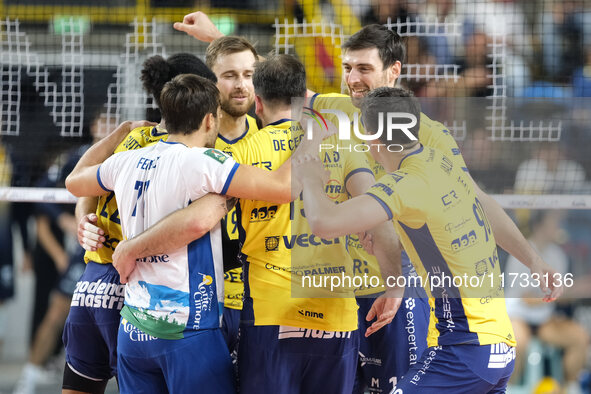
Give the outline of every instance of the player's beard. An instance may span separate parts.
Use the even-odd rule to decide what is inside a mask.
[[[236,92],[232,93],[229,97],[221,100],[220,106],[223,111],[232,117],[237,118],[245,115],[252,106],[254,102],[254,98],[252,94],[247,91],[243,92]],[[244,105],[232,105],[232,95],[242,95],[246,97],[246,101]]]

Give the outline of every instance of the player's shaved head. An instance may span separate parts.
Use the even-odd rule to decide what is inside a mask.
[[[306,75],[304,65],[294,56],[282,54],[273,56],[264,61],[257,64],[255,68],[255,72],[253,76],[253,82],[256,94],[261,97],[263,101],[270,105],[276,105],[291,106],[291,97],[305,97],[306,93]]]
[[[190,74],[181,74],[165,84],[160,97],[162,117],[165,120],[166,128],[169,134],[190,134],[201,127],[203,120],[207,114],[211,113],[215,118],[220,104],[219,91],[213,82],[205,78]]]

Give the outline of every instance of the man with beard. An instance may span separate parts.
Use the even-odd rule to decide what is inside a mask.
[[[256,51],[252,44],[242,37],[232,36],[226,36],[215,39],[208,47],[206,53],[206,64],[215,74],[217,78],[217,86],[220,92],[221,110],[220,131],[214,147],[227,153],[231,151],[232,145],[244,138],[251,135],[258,130],[255,119],[247,114],[254,102],[254,87],[252,81],[254,66],[258,56]],[[238,226],[236,210],[232,209],[223,221],[223,242],[225,290],[223,326],[223,332],[230,351],[234,358],[237,348],[238,332],[244,287],[242,277],[242,267],[238,259],[240,247],[238,236]]]

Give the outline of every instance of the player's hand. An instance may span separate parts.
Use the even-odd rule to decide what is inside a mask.
[[[97,215],[93,213],[84,216],[79,222],[77,234],[79,244],[87,251],[95,251],[103,247],[103,242],[105,242],[104,231],[99,227],[95,225],[98,219]]]
[[[174,29],[181,31],[201,41],[209,43],[218,38],[224,36],[217,28],[206,14],[200,11],[197,11],[184,16],[183,22],[177,22],[173,24]]]
[[[155,126],[158,124],[157,123],[144,120],[140,120],[138,121],[131,121],[129,127],[129,131],[133,130],[137,128],[144,127]]]
[[[305,184],[304,180],[310,181],[311,180],[318,180],[324,185],[330,180],[330,173],[324,167],[317,154],[311,154],[300,152],[292,157],[292,175],[301,182]]]
[[[532,275],[536,274],[540,280],[540,288],[544,294],[543,300],[546,302],[554,301],[562,295],[564,291],[562,284],[562,281],[554,280],[558,275],[557,271],[553,269],[550,265],[540,258],[538,258],[530,268]],[[546,282],[546,278],[548,278]]]
[[[376,299],[366,317],[367,322],[376,318],[377,320],[365,331],[365,338],[376,332],[384,326],[392,322],[401,304],[404,292],[404,288],[398,288],[387,291]]]
[[[368,254],[374,255],[373,244],[373,240],[372,235],[366,232],[361,232],[357,234],[360,243],[364,249]]]
[[[136,259],[131,250],[128,240],[123,240],[119,242],[113,254],[113,266],[118,272],[120,276],[120,283],[124,284],[128,282],[129,275],[132,273],[136,266]]]

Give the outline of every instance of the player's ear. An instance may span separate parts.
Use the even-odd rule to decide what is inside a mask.
[[[396,81],[399,77],[401,73],[401,71],[402,65],[400,61],[396,61],[396,62],[387,68],[387,78],[388,86],[392,87],[394,86]]]
[[[216,120],[212,112],[205,115],[206,131],[209,132],[215,129],[215,122]]]
[[[260,118],[262,114],[263,108],[262,104],[262,100],[260,96],[256,95],[255,96],[255,114]]]

